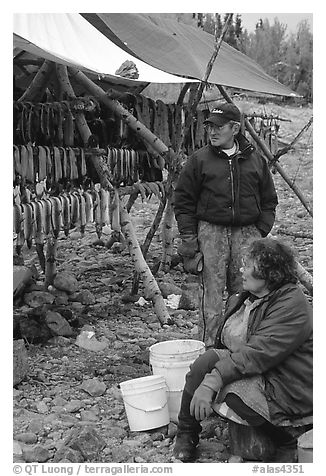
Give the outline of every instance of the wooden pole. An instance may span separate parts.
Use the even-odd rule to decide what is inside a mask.
[[[313,121],[313,117],[312,116],[306,125],[305,125],[297,135],[291,142],[291,143],[287,145],[283,148],[278,151],[275,155],[275,159],[279,159],[282,155],[284,155],[290,150],[294,147],[295,144],[300,138],[303,134],[303,133],[307,131],[311,125]]]
[[[254,129],[251,125],[247,117],[244,122],[249,133],[261,149],[268,160],[272,163],[275,168],[280,174],[285,181],[294,192],[308,212],[313,217],[313,213],[300,190],[293,182],[288,176],[281,166],[277,161],[267,146],[260,138]],[[222,86],[218,85],[218,88],[223,96],[227,102],[234,104],[232,100],[226,92]]]
[[[45,265],[45,284],[44,284],[46,288],[50,285],[52,285],[56,274],[56,267],[57,245],[57,239],[52,235],[50,235],[47,240],[46,262]]]
[[[163,214],[164,209],[166,204],[166,194],[160,201],[158,208],[154,219],[141,248],[142,253],[144,258],[146,259],[149,248],[153,238],[160,224]],[[131,293],[133,295],[138,293],[139,283],[140,279],[140,275],[137,271],[134,274]]]
[[[120,217],[121,229],[126,239],[130,255],[136,269],[143,281],[148,297],[152,300],[155,312],[162,326],[171,322],[169,314],[167,310],[160,290],[157,283],[150,270],[145,260],[136,237],[134,229],[132,225],[130,217],[126,210],[121,203],[120,210]]]
[[[190,106],[190,109],[186,121],[183,133],[182,141],[181,139],[179,150],[182,150],[184,147],[184,143],[190,129],[194,114],[201,99],[203,91],[206,85],[216,59],[222,44],[224,38],[226,34],[233,17],[233,13],[229,13],[227,18],[224,24],[223,29],[219,38],[215,37],[215,47],[212,55],[207,65],[205,73],[203,80],[199,83],[196,95],[193,102]]]
[[[165,144],[139,121],[126,109],[116,100],[112,100],[101,87],[97,85],[82,72],[76,68],[70,66],[69,70],[73,78],[83,86],[88,91],[101,102],[106,105],[109,109],[115,113],[134,131],[144,140],[150,144],[164,159],[169,159],[169,155],[173,152]]]
[[[18,100],[18,102],[31,101],[40,96],[52,73],[54,65],[51,61],[45,60],[44,62],[34,77],[34,78],[26,90],[23,94]]]
[[[102,155],[95,154],[89,156],[90,160],[92,163],[98,175],[100,181],[103,188],[113,188],[108,178],[109,173],[107,165],[101,156]],[[62,90],[63,94],[72,99],[76,99],[76,96],[70,82],[68,74],[67,67],[63,65],[57,64],[56,67],[56,72],[59,84]],[[78,112],[74,111],[74,115],[76,122],[77,127],[85,146],[88,142],[88,140],[92,133],[88,125],[83,112],[78,110]]]

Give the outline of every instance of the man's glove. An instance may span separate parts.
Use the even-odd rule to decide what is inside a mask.
[[[189,273],[196,274],[202,271],[203,267],[203,256],[199,249],[198,240],[196,234],[184,234],[180,236],[182,241],[178,248],[178,253],[183,257],[184,270]]]
[[[211,406],[214,394],[215,394],[214,390],[201,384],[196,390],[191,401],[190,406],[190,414],[195,417],[197,421],[203,420],[209,416],[212,412],[212,408]]]
[[[183,258],[187,257],[188,258],[193,258],[195,255],[199,250],[197,235],[193,234],[183,234],[179,237],[182,239],[181,243],[178,247],[178,252]]]

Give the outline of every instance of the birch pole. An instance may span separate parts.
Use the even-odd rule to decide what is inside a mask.
[[[136,270],[140,275],[143,280],[146,291],[153,303],[155,312],[161,324],[166,324],[171,322],[169,314],[167,310],[160,290],[144,258],[139,244],[129,215],[121,203],[119,203],[121,230],[126,239],[128,246],[130,255]],[[76,68],[69,68],[76,81],[83,85],[87,91],[114,112],[133,130],[144,140],[149,143],[152,148],[165,159],[169,160],[173,152],[156,136],[139,121],[117,101],[109,98],[106,93],[83,73]]]
[[[40,97],[46,86],[54,68],[54,64],[49,60],[45,60],[44,62],[36,74],[28,87],[23,94],[18,100],[18,102],[31,101],[35,100],[36,97]]]
[[[131,258],[135,267],[136,271],[142,279],[147,293],[148,298],[152,300],[155,312],[161,324],[162,325],[171,323],[171,319],[164,302],[163,297],[157,283],[150,270],[145,260],[138,242],[130,217],[125,208],[121,204],[120,209],[120,222],[123,235],[125,236]]]
[[[107,165],[103,159],[101,155],[90,155],[89,158],[93,165],[98,175],[102,187],[111,189],[113,188],[108,178],[109,173]],[[63,65],[57,64],[56,67],[56,73],[59,84],[62,91],[68,98],[75,99],[76,96],[70,82],[68,74],[67,67]],[[86,145],[90,136],[93,135],[87,123],[84,113],[80,111],[75,113],[74,115],[76,122],[77,127],[83,142],[85,146]]]

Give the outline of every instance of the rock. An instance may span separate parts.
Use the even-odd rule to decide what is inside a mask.
[[[42,430],[43,426],[43,421],[40,419],[33,419],[28,426],[28,430],[33,433],[38,433]]]
[[[95,336],[94,332],[90,331],[82,331],[77,337],[75,344],[79,346],[79,347],[95,352],[99,352],[104,350],[107,346],[107,342],[102,341],[98,341]]]
[[[37,435],[34,433],[30,432],[26,432],[24,433],[16,434],[15,436],[15,440],[28,444],[35,444],[37,441]]]
[[[92,411],[85,410],[80,412],[82,422],[83,421],[98,421],[98,418],[96,414]]]
[[[122,439],[126,437],[127,435],[127,431],[122,428],[118,426],[111,426],[110,424],[110,427],[106,429],[106,434],[109,438],[112,437],[119,439]]]
[[[100,452],[105,448],[106,444],[105,442],[98,434],[93,428],[86,427],[81,429],[75,429],[67,443],[69,447],[80,452],[86,460],[96,460]]]
[[[179,303],[179,309],[192,310],[194,310],[198,308],[198,285],[195,283],[190,283],[186,285],[184,285],[181,297]]]
[[[48,312],[47,310],[45,317],[45,321],[50,330],[56,335],[65,336],[70,336],[74,333],[70,325],[67,321],[60,313],[53,311],[49,310]]]
[[[241,456],[235,455],[231,455],[228,460],[228,463],[243,463],[244,461],[244,460]]]
[[[116,463],[130,462],[134,462],[134,456],[135,458],[134,452],[134,448],[124,447],[126,446],[121,445],[121,446],[113,448],[111,453],[112,455],[112,460]]]
[[[18,441],[14,440],[13,441],[13,455],[22,455],[22,449]]]
[[[24,302],[28,305],[33,308],[36,308],[41,306],[45,304],[51,304],[54,302],[55,298],[51,293],[44,291],[31,291],[33,292],[26,293],[24,296]]]
[[[175,423],[171,422],[170,422],[168,426],[168,431],[167,435],[169,438],[173,438],[176,435],[177,431],[177,425]]]
[[[48,408],[45,402],[41,401],[40,402],[36,402],[36,408],[38,412],[43,414],[48,413]]]
[[[62,462],[77,463],[84,462],[84,458],[80,451],[75,450],[69,447],[65,447],[63,448],[58,450],[55,455],[53,459],[54,464],[55,463],[64,463]]]
[[[173,294],[176,295],[182,295],[182,289],[171,282],[166,282],[162,283],[159,283],[159,287],[164,298],[166,299],[168,296],[169,295]]]
[[[96,301],[95,297],[93,293],[87,289],[81,291],[74,296],[74,301],[77,301],[84,305],[90,305],[95,303]]]
[[[24,379],[27,374],[29,370],[28,356],[26,348],[23,339],[13,340],[13,386],[17,385]]]
[[[48,340],[48,343],[55,345],[62,346],[60,347],[65,347],[71,344],[70,339],[66,337],[59,335],[61,336],[55,336]]]
[[[84,380],[82,384],[79,388],[83,390],[89,394],[96,397],[96,396],[100,396],[104,394],[107,388],[104,382],[100,382],[97,378],[93,378],[93,379]]]
[[[82,402],[78,400],[71,400],[71,401],[64,405],[64,411],[71,413],[78,412],[84,406]]]
[[[65,272],[58,272],[55,277],[53,283],[56,288],[60,290],[65,291],[70,294],[71,294],[77,291],[78,287],[78,283],[76,279],[72,274]]]
[[[146,463],[146,460],[139,456],[136,456],[134,459],[135,463]]]
[[[51,456],[50,452],[46,449],[39,445],[29,449],[23,449],[23,456],[25,460],[27,463],[36,462],[46,462]]]

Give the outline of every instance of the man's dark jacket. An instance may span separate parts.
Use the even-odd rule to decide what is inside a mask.
[[[250,314],[248,328],[248,340],[239,351],[231,353],[229,357],[223,358],[216,363],[213,371],[205,377],[203,383],[213,389],[215,372],[221,377],[224,385],[240,379],[251,377],[257,375],[263,375],[265,382],[265,391],[271,417],[273,424],[280,424],[287,419],[294,420],[299,417],[312,415],[313,355],[312,326],[312,314],[310,305],[299,287],[294,284],[286,284],[266,296],[257,307],[252,310]],[[238,309],[249,295],[248,291],[230,297],[223,322],[219,329],[216,347],[221,348],[220,333],[225,321]]]
[[[226,226],[256,225],[263,237],[267,235],[273,226],[277,202],[277,196],[272,178],[266,162],[244,136],[238,133],[239,152],[230,158],[220,149],[211,145],[207,145],[194,153],[188,160],[181,173],[175,190],[174,209],[180,234],[197,234],[197,225],[199,220]]]

